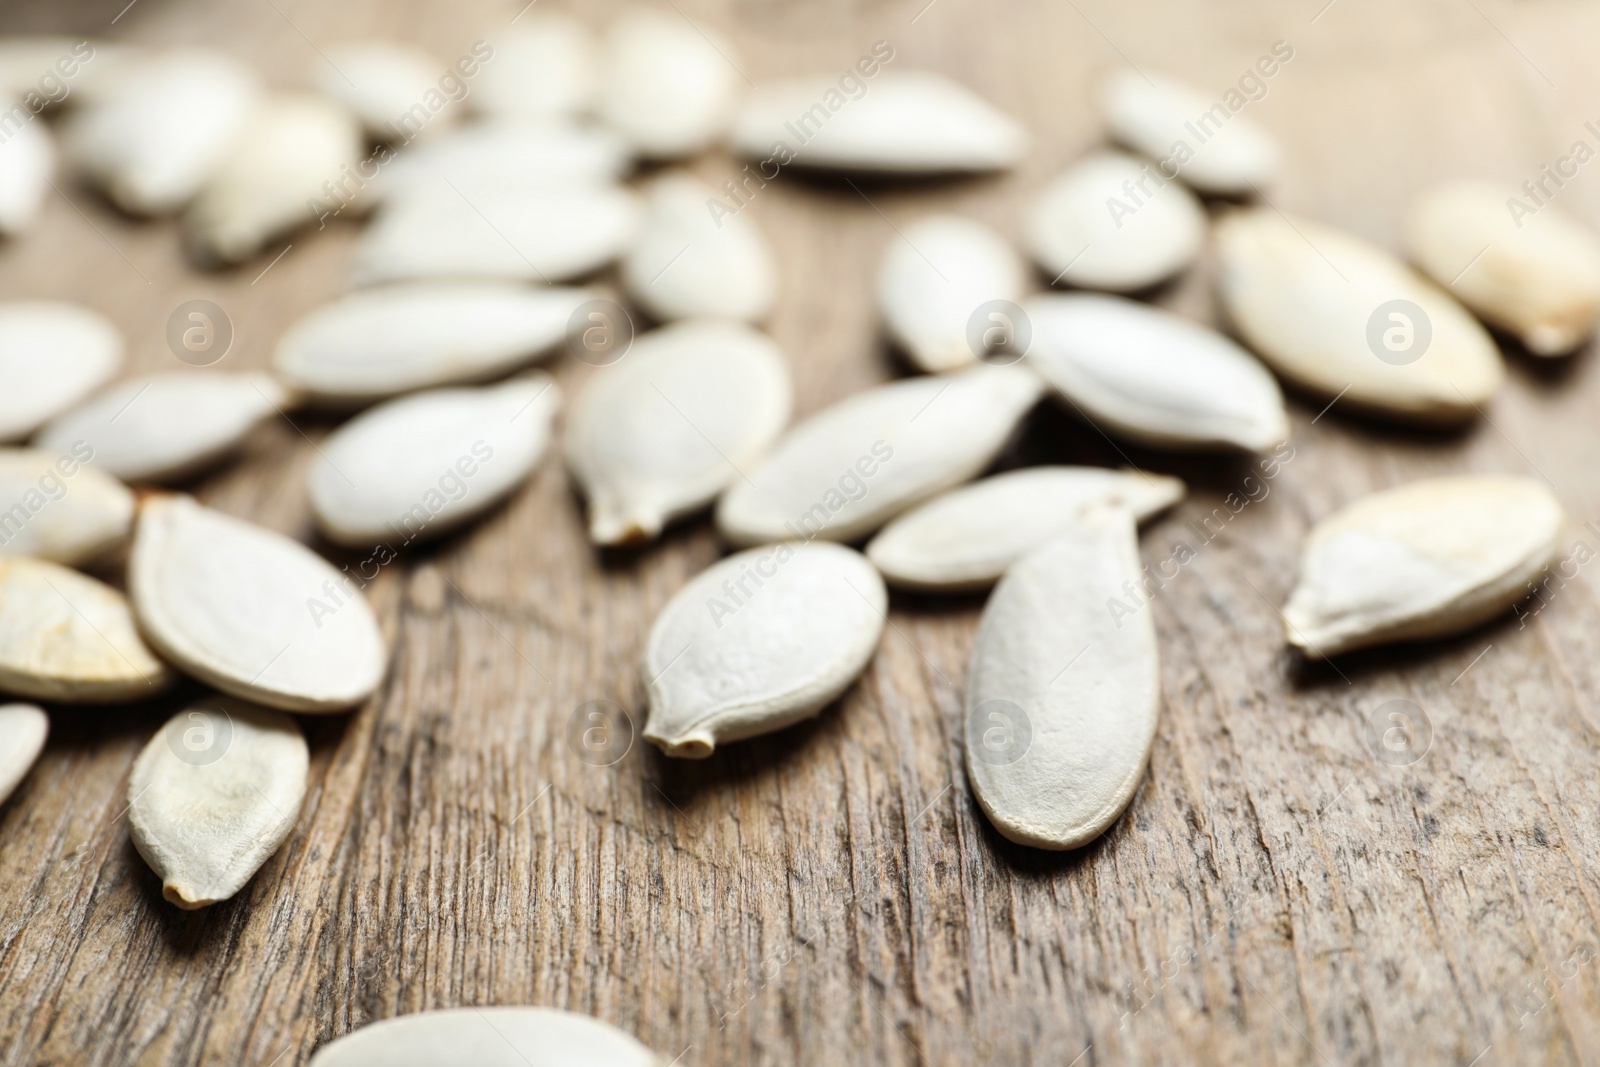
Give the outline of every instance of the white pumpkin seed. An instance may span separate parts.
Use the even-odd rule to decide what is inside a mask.
[[[63,566],[43,560],[20,557],[0,559],[0,691],[37,700],[100,704],[137,700],[155,696],[174,682],[174,673],[151,653],[136,631],[127,600],[118,590]]]
[[[163,881],[163,898],[182,909],[195,910],[233,897],[277,851],[296,825],[305,794],[309,759],[307,744],[297,723],[287,715],[234,700],[211,699],[189,707],[169,720],[141,751],[128,781],[128,815],[131,840],[144,860]]]
[[[16,100],[37,111],[50,112],[70,98],[75,104],[100,98],[99,85],[113,79],[133,61],[145,58],[142,47],[77,36],[8,36],[0,39],[0,98]],[[41,92],[41,80],[48,73],[61,76],[63,71],[56,65],[64,60],[70,73],[70,93],[64,94],[52,93],[53,99]]]
[[[156,496],[141,502],[128,571],[130,594],[142,633],[158,650],[189,673],[230,694],[280,709],[310,712],[338,711],[361,703],[374,692],[385,674],[387,654],[375,617],[353,581],[304,546],[277,533],[201,506],[189,496]]]
[[[320,308],[294,324],[280,340],[272,362],[276,373],[320,404],[347,406],[359,405],[418,389],[483,381],[503,375],[548,352],[564,338],[571,315],[596,293],[584,289],[530,288],[494,282],[441,282],[401,284],[351,294]]]
[[[28,231],[37,219],[56,167],[56,148],[46,125],[40,121],[28,121],[12,129],[7,139],[0,143],[0,235],[13,237]]]
[[[1498,388],[1504,373],[1499,351],[1480,325],[1448,295],[1381,250],[1347,234],[1304,220],[1289,220],[1269,209],[1233,212],[1217,223],[1218,287],[1226,312],[1241,337],[1283,378],[1321,397],[1391,417],[1432,424],[1452,423],[1473,417]]]
[[[667,1067],[666,1062],[628,1034],[589,1016],[549,1008],[487,1006],[427,1011],[384,1020],[360,1028],[320,1048],[311,1059],[310,1067],[435,1067],[450,1063],[472,1064],[476,1067]]]
[[[637,241],[621,262],[621,279],[627,294],[658,322],[702,316],[727,317],[755,322],[766,318],[777,292],[777,267],[772,249],[758,228],[743,214],[715,218],[706,205],[717,196],[710,188],[687,174],[673,174],[657,180],[647,193],[645,217]]]
[[[995,231],[980,223],[957,215],[930,216],[910,226],[890,242],[878,273],[878,302],[891,337],[920,369],[935,373],[966,367],[975,361],[992,329],[1015,326],[979,312],[988,304],[1020,301],[1025,286],[1023,266],[1017,254]],[[971,335],[974,314],[982,320],[976,341]]]
[[[459,276],[553,283],[586,275],[606,265],[628,247],[637,230],[641,212],[634,194],[617,186],[552,186],[543,188],[484,191],[469,200],[464,192],[445,184],[417,188],[401,196],[391,196],[361,239],[355,259],[355,281],[361,285],[400,280]]]
[[[454,103],[441,92],[439,82],[448,67],[418,47],[390,41],[365,41],[327,49],[312,68],[317,91],[341,104],[357,117],[366,133],[377,140],[405,143],[426,131],[436,133],[454,118]],[[444,101],[436,111],[428,105],[430,94]]]
[[[91,561],[126,540],[131,528],[135,497],[120,481],[81,462],[89,453],[85,446],[72,453],[57,453],[26,449],[0,449],[0,556],[32,556],[71,566]]]
[[[1026,368],[981,365],[950,376],[917,378],[890,383],[853,395],[796,426],[776,447],[768,459],[730,486],[717,507],[717,523],[724,537],[738,546],[815,537],[848,542],[866,536],[899,513],[944,490],[972,479],[990,464],[1042,393],[1043,383]]]
[[[696,153],[710,146],[724,131],[732,115],[740,80],[734,48],[725,39],[675,14],[638,9],[614,19],[602,42],[601,67],[604,76],[597,109],[600,119],[648,159],[673,159]]]
[[[833,544],[784,542],[733,554],[700,574],[674,596],[652,626],[641,668],[651,706],[643,735],[672,757],[705,758],[719,745],[771,732],[817,714],[855,681],[871,659],[886,621],[887,595],[881,578],[866,559],[854,550]]]
[[[77,305],[43,301],[21,301],[0,304],[0,383],[0,442],[14,441],[32,434],[41,424],[80,401],[115,375],[123,360],[123,341],[113,325],[97,313]]]
[[[0,705],[0,804],[4,804],[34,764],[43,748],[49,732],[49,719],[43,710],[34,705],[13,703]]]
[[[184,219],[190,247],[203,263],[238,263],[259,253],[268,242],[317,219],[310,207],[328,198],[324,183],[337,182],[360,158],[363,143],[358,122],[346,108],[327,99],[309,94],[285,94],[269,98],[253,113],[234,148],[201,188]]]
[[[192,371],[168,373],[124,381],[50,422],[34,440],[35,447],[65,454],[81,441],[93,450],[93,465],[126,482],[144,481],[173,482],[195,475],[235,451],[258,424],[281,413],[291,400],[289,392],[270,375],[251,373],[229,374]]]
[[[1592,336],[1600,310],[1600,241],[1579,221],[1547,203],[1536,211],[1512,214],[1502,190],[1487,182],[1461,181],[1438,186],[1425,192],[1412,208],[1403,231],[1407,253],[1418,266],[1487,323],[1515,335],[1534,355],[1552,356],[1570,353]]]
[[[729,321],[704,320],[677,324],[640,336],[622,362],[597,370],[574,405],[568,421],[566,448],[568,463],[588,498],[590,538],[597,544],[633,543],[655,538],[669,520],[704,507],[763,456],[788,422],[793,397],[784,356],[766,336],[747,326]]]
[[[1133,518],[1124,508],[1091,508],[1061,535],[1018,561],[1000,581],[983,612],[970,662],[966,700],[965,743],[967,772],[976,798],[995,828],[1013,843],[1060,851],[1080,847],[1104,833],[1128,805],[1142,780],[1157,725],[1160,697],[1157,646],[1150,611],[1114,615],[1109,606],[1127,596],[1125,583],[1141,581]]]
[[[544,452],[560,393],[548,375],[537,373],[484,388],[432,390],[392,400],[366,411],[338,429],[322,444],[309,476],[311,503],[320,529],[333,542],[354,547],[370,547],[384,541],[393,545],[438,536],[478,515],[509,495],[525,480]]]
[[[1282,394],[1271,374],[1248,352],[1214,331],[1160,309],[1119,297],[1077,293],[1036,297],[1024,306],[1032,333],[1027,359],[1077,413],[1109,432],[1151,447],[1182,449],[1236,448],[1248,451],[1263,451],[1285,440],[1290,432]]]
[[[1141,154],[1167,163],[1166,173],[1176,172],[1186,183],[1202,192],[1224,196],[1244,196],[1273,181],[1281,166],[1281,152],[1275,140],[1249,117],[1233,113],[1219,97],[1210,97],[1189,86],[1163,76],[1124,70],[1109,76],[1101,87],[1100,102],[1112,136]]]
[[[478,112],[491,117],[568,117],[586,112],[593,103],[597,86],[596,44],[587,26],[562,14],[530,14],[491,39],[492,59],[483,65],[468,101]]]
[[[520,120],[506,119],[464,126],[401,152],[368,185],[375,199],[444,193],[476,204],[482,197],[532,192],[552,185],[608,185],[625,175],[633,162],[630,152],[618,137],[604,130],[560,120]]]
[[[845,97],[835,76],[803,78],[764,85],[748,96],[734,123],[729,142],[735,151],[748,159],[809,168],[898,174],[980,172],[1010,168],[1022,159],[1029,141],[1025,128],[962,85],[943,76],[924,71],[883,71],[870,80],[863,95]]]
[[[1320,521],[1309,534],[1303,552],[1300,579],[1283,613],[1288,642],[1316,660],[1387,642],[1429,639],[1461,632],[1499,615],[1533,591],[1533,583],[1557,553],[1563,517],[1561,505],[1545,486],[1532,479],[1500,475],[1464,475],[1422,480],[1364,497]]]
[[[1173,477],[1130,470],[1120,471],[1087,467],[1045,466],[1006,472],[945,493],[890,522],[867,546],[866,554],[892,586],[926,592],[963,592],[989,588],[1017,560],[1060,534],[1094,504],[1116,504],[1129,509],[1140,522],[1175,504],[1186,493],[1183,481]]]
[[[1035,202],[1024,230],[1029,251],[1054,284],[1065,282],[1075,286],[1121,292],[1149,289],[1191,265],[1205,240],[1206,216],[1196,196],[1180,183],[1163,180],[1152,164],[1117,152],[1099,152],[1075,164],[1044,189]],[[1135,204],[1124,211],[1120,205]]]
[[[97,96],[62,123],[63,152],[69,165],[100,186],[121,209],[136,214],[164,214],[177,211],[190,200],[233,149],[263,94],[258,79],[246,66],[222,54],[204,50],[182,50],[151,55],[127,64],[111,77]]]

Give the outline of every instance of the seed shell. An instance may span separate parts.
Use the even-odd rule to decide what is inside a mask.
[[[655,1067],[668,1067],[667,1062],[628,1034],[589,1016],[549,1008],[489,1006],[428,1011],[383,1020],[360,1028],[318,1049],[308,1067],[435,1067],[447,1063],[470,1064],[474,1067]]]
[[[35,763],[44,746],[49,730],[49,718],[42,709],[30,704],[0,704],[0,806],[8,799]]]
[[[120,481],[81,461],[91,452],[82,446],[74,453],[59,454],[39,450],[0,448],[0,556],[32,556],[72,567],[94,560],[124,542],[130,533],[134,509],[134,496]]]
[[[114,326],[97,313],[77,305],[44,301],[21,301],[0,304],[0,383],[0,443],[25,438],[47,421],[80,401],[115,375],[123,360],[123,340]]]

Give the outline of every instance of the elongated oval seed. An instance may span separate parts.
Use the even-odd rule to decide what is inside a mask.
[[[137,631],[126,598],[114,588],[58,564],[29,558],[0,559],[0,691],[38,700],[100,704],[140,700],[156,696],[175,681],[175,674],[149,650]]]
[[[480,113],[490,117],[564,117],[588,111],[598,90],[597,45],[587,26],[565,15],[551,13],[540,15],[531,13],[492,38],[493,60],[483,65],[467,103]]]
[[[1218,333],[1183,318],[1136,301],[1093,294],[1066,294],[1035,297],[1024,306],[1032,335],[1027,359],[1074,411],[1098,427],[1144,445],[1161,448],[1265,450],[1285,440],[1290,432],[1283,397],[1274,378],[1251,354]]]
[[[178,712],[147,744],[135,762],[127,787],[130,836],[138,852],[163,882],[163,898],[184,910],[194,910],[233,897],[277,850],[296,824],[306,791],[308,748],[299,726],[289,716],[236,700],[210,699]]]
[[[229,694],[285,710],[312,712],[339,711],[365,701],[383,679],[387,656],[384,641],[365,599],[346,576],[300,544],[274,532],[199,505],[190,496],[172,495],[149,498],[141,504],[128,571],[130,593],[142,632],[157,649],[188,672]]]
[[[489,387],[428,391],[386,402],[347,422],[324,442],[310,473],[310,496],[318,526],[330,540],[355,548],[387,543],[392,548],[440,535],[480,514],[514,491],[528,476],[545,450],[560,393],[548,375],[538,373]]]
[[[441,282],[396,285],[352,294],[320,308],[294,324],[279,342],[273,360],[276,373],[320,404],[353,407],[418,389],[482,381],[503,375],[549,351],[562,340],[574,311],[596,294],[587,289],[536,289],[491,282]]]
[[[1575,349],[1593,334],[1600,311],[1600,242],[1582,223],[1551,205],[1513,214],[1501,189],[1487,182],[1452,182],[1426,191],[1412,208],[1404,228],[1404,243],[1412,261],[1487,323],[1513,334],[1533,353],[1544,356],[1563,355]]]
[[[706,148],[721,135],[730,120],[740,80],[734,49],[727,41],[673,14],[639,9],[615,18],[603,40],[601,58],[603,78],[598,103],[599,119],[633,145],[640,155],[652,159],[680,158]]]
[[[633,160],[624,142],[606,130],[566,121],[504,119],[466,125],[399,153],[361,192],[377,200],[415,195],[447,194],[476,203],[483,197],[517,192],[530,193],[556,185],[610,184],[625,175]]]
[[[1008,325],[1001,302],[1020,301],[1024,287],[1024,270],[1018,254],[996,232],[981,223],[958,216],[938,215],[920,220],[890,242],[878,273],[878,302],[890,335],[918,368],[936,373],[969,366],[989,347],[992,329]]]
[[[30,121],[12,129],[9,138],[0,145],[0,234],[10,237],[20,235],[32,227],[38,216],[56,168],[57,151],[45,123]]]
[[[1306,540],[1298,583],[1284,612],[1287,641],[1315,660],[1382,643],[1433,638],[1461,632],[1497,616],[1529,594],[1536,579],[1558,551],[1563,511],[1547,487],[1532,479],[1500,475],[1464,475],[1418,481],[1360,499],[1317,523]]]
[[[43,748],[49,732],[49,719],[43,710],[33,704],[0,704],[0,804],[4,804],[34,764]]]
[[[736,117],[730,139],[735,152],[773,168],[792,165],[808,168],[898,174],[980,172],[1012,167],[1025,155],[1028,133],[1019,123],[960,84],[941,75],[922,71],[881,71],[861,94],[845,98],[835,76],[809,77],[767,84],[750,93]]]
[[[82,462],[90,453],[86,445],[74,453],[61,454],[29,449],[0,449],[0,556],[32,556],[71,566],[93,560],[125,541],[131,529],[135,497],[121,482]]]
[[[1156,285],[1189,266],[1198,254],[1205,236],[1206,219],[1197,197],[1179,182],[1163,178],[1152,164],[1117,152],[1099,152],[1073,165],[1041,192],[1032,209],[1024,231],[1029,251],[1054,284],[1065,282],[1075,286],[1123,292],[1141,290]]]
[[[479,1067],[665,1067],[665,1060],[627,1034],[592,1017],[550,1008],[487,1006],[429,1011],[384,1020],[362,1027],[320,1048],[311,1059],[309,1067],[436,1067],[453,1062]]]
[[[1101,106],[1113,136],[1131,148],[1163,164],[1165,173],[1175,173],[1199,191],[1225,196],[1246,196],[1274,180],[1281,165],[1281,153],[1274,139],[1248,117],[1235,114],[1220,99],[1160,75],[1124,70],[1109,76],[1101,87]]]
[[[192,476],[234,452],[261,421],[277,416],[292,402],[289,392],[271,376],[257,373],[224,374],[194,371],[168,373],[125,381],[52,421],[35,439],[35,447],[65,454],[82,443],[92,450],[94,466],[125,481],[173,482]]]
[[[1140,522],[1175,504],[1186,492],[1181,480],[1164,475],[1086,467],[1045,466],[1007,472],[947,492],[893,520],[867,545],[866,554],[892,586],[927,592],[955,592],[985,589],[998,580],[1012,563],[1054,538],[1095,504],[1117,504],[1130,510]]]
[[[1017,562],[999,583],[982,615],[969,667],[965,729],[966,766],[974,794],[997,831],[1018,844],[1056,851],[1080,847],[1102,834],[1126,808],[1143,777],[1157,723],[1160,701],[1156,640],[1149,609],[1117,617],[1107,605],[1126,596],[1124,584],[1141,578],[1132,515],[1122,508],[1093,508],[1062,534]]]
[[[1241,337],[1282,377],[1322,398],[1393,418],[1430,424],[1457,423],[1473,417],[1498,388],[1505,372],[1499,352],[1481,326],[1446,294],[1383,251],[1344,233],[1304,220],[1289,221],[1270,209],[1232,212],[1217,224],[1218,288],[1225,310]]]
[[[769,733],[814,715],[841,694],[865,668],[878,643],[886,620],[887,594],[881,578],[864,557],[851,549],[826,543],[781,543],[734,554],[703,572],[676,594],[653,624],[641,668],[651,704],[643,735],[672,757],[705,758],[720,744]]]
[[[77,305],[43,301],[23,301],[0,304],[0,383],[0,443],[27,437],[45,422],[80,401],[111,378],[123,362],[123,340],[113,325],[99,314]]]
[[[719,529],[732,544],[744,546],[787,539],[853,541],[870,533],[899,513],[944,490],[970,480],[990,464],[1042,393],[1043,383],[1026,368],[981,365],[950,376],[901,380],[856,394],[802,422],[781,441],[767,460],[730,485],[716,509]]]
[[[777,268],[772,249],[756,225],[743,215],[713,216],[706,206],[717,194],[692,176],[676,174],[657,180],[649,190],[644,224],[635,245],[621,261],[621,278],[628,295],[656,320],[665,321],[702,316],[719,316],[755,322],[766,318],[777,292]]]
[[[441,104],[438,110],[428,107],[433,98],[441,97],[439,82],[447,67],[424,50],[399,42],[374,40],[352,43],[330,49],[312,67],[316,90],[345,106],[361,123],[366,134],[378,140],[405,143],[425,132],[433,135],[455,118],[454,101]]]
[[[676,324],[641,336],[621,362],[597,370],[572,408],[566,438],[566,459],[588,498],[590,537],[597,544],[631,543],[655,538],[669,520],[706,506],[762,457],[787,424],[793,397],[784,356],[766,336],[747,326],[724,320],[702,320]]]

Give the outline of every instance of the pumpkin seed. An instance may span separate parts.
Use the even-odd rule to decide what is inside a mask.
[[[1152,164],[1120,153],[1103,151],[1081,160],[1048,185],[1035,201],[1025,227],[1026,242],[1033,257],[1054,282],[1082,287],[1123,292],[1148,289],[1191,265],[1199,253],[1206,233],[1206,216],[1196,196],[1177,181],[1163,180]]]
[[[1248,117],[1231,112],[1213,132],[1207,120],[1221,103],[1180,82],[1159,75],[1123,70],[1111,75],[1101,86],[1101,106],[1113,137],[1149,158],[1170,163],[1165,170],[1173,171],[1196,190],[1222,196],[1244,196],[1273,181],[1281,166],[1281,152],[1273,137]],[[1176,153],[1176,145],[1189,146],[1193,156],[1184,161]],[[1204,124],[1206,134],[1193,133],[1195,121]]]
[[[598,104],[598,117],[648,159],[683,158],[708,147],[725,131],[734,107],[740,78],[731,44],[682,17],[638,8],[615,19],[603,39],[601,56],[602,84]]]
[[[444,389],[412,394],[372,408],[343,425],[323,443],[309,477],[312,506],[319,527],[330,540],[352,547],[438,536],[480,514],[513,492],[526,478],[543,454],[560,394],[548,375],[538,373],[496,385],[474,389]]]
[[[359,120],[366,134],[377,140],[404,142],[426,130],[435,132],[455,116],[448,104],[433,113],[424,102],[429,93],[441,96],[438,81],[446,66],[421,49],[390,41],[364,41],[330,49],[325,56],[319,56],[312,72],[317,91],[343,105]],[[428,115],[418,127],[412,110],[420,105]]]
[[[35,447],[65,454],[81,441],[92,449],[96,467],[125,481],[173,482],[190,477],[235,451],[254,428],[290,404],[290,393],[270,375],[250,373],[177,372],[124,381],[48,424],[35,439]]]
[[[1050,540],[1072,525],[1089,506],[1113,502],[1129,509],[1140,522],[1175,504],[1186,493],[1182,480],[1164,475],[1086,467],[1048,466],[1017,470],[988,478],[940,495],[889,523],[869,544],[865,553],[892,586],[927,592],[961,592],[987,588],[1000,578],[1012,563]]]
[[[503,375],[551,350],[563,339],[572,314],[595,294],[587,289],[533,288],[491,282],[440,282],[397,285],[351,294],[320,308],[294,324],[278,343],[273,368],[289,383],[319,403],[344,406],[360,405],[417,389],[482,381]]]
[[[43,710],[34,705],[13,703],[0,705],[0,805],[6,801],[34,764],[43,748],[49,732],[49,719]]]
[[[643,735],[672,757],[705,758],[719,745],[771,732],[817,714],[852,684],[870,661],[886,621],[887,594],[881,579],[863,555],[833,544],[785,542],[734,554],[701,573],[673,597],[652,626],[641,668],[651,704]]]
[[[320,1048],[312,1058],[309,1067],[433,1067],[447,1063],[468,1063],[482,1067],[667,1067],[664,1060],[626,1033],[591,1017],[550,1008],[488,1006],[428,1011],[391,1018],[362,1027]]]
[[[1142,780],[1157,725],[1160,697],[1156,639],[1149,611],[1122,616],[1107,608],[1141,578],[1132,514],[1120,507],[1091,508],[1055,539],[1017,561],[1000,581],[982,614],[970,663],[966,701],[965,746],[967,771],[976,799],[996,829],[1011,842],[1058,851],[1080,847],[1102,835],[1127,807]]]
[[[362,191],[377,199],[415,195],[447,195],[476,204],[481,197],[532,192],[551,186],[611,183],[625,175],[632,163],[631,153],[619,138],[605,130],[558,120],[499,119],[453,129],[401,153]]]
[[[1317,523],[1303,549],[1300,579],[1283,613],[1289,643],[1316,660],[1376,644],[1433,638],[1461,632],[1495,617],[1525,597],[1558,550],[1563,514],[1560,504],[1546,487],[1531,479],[1501,475],[1466,475],[1422,480],[1364,497]]]
[[[372,695],[385,674],[387,653],[375,618],[353,580],[298,543],[269,530],[204,507],[185,495],[152,496],[141,504],[128,571],[130,593],[141,631],[153,646],[186,671],[229,694],[288,711],[336,712],[360,703]]]
[[[125,212],[153,215],[176,212],[190,200],[233,149],[263,94],[257,77],[248,67],[222,54],[208,50],[192,49],[147,55],[119,68],[84,107],[69,115],[61,126],[64,156],[71,167],[96,184]]]
[[[647,195],[647,210],[638,240],[621,262],[621,279],[628,296],[660,322],[702,316],[726,317],[756,322],[765,318],[776,296],[777,270],[773,251],[763,235],[746,216],[732,215],[715,220],[705,205],[716,196],[710,188],[689,175],[674,174],[655,181]]]
[[[1373,413],[1430,424],[1456,423],[1473,416],[1498,388],[1505,372],[1498,350],[1479,324],[1446,294],[1383,251],[1347,234],[1303,220],[1290,220],[1269,209],[1233,212],[1218,223],[1219,290],[1225,309],[1241,337],[1286,380],[1326,399],[1344,399]]]
[[[728,321],[704,320],[677,324],[640,336],[623,361],[597,370],[573,407],[567,428],[567,461],[589,500],[591,540],[600,545],[652,540],[669,520],[705,507],[763,456],[787,423],[792,403],[788,371],[783,355],[769,339],[752,328]]]
[[[285,94],[269,98],[253,113],[236,146],[210,176],[189,208],[185,221],[189,245],[202,263],[238,263],[259,253],[269,241],[314,219],[307,205],[319,203],[326,195],[325,184],[338,179],[342,170],[358,162],[363,144],[359,123],[344,106],[311,94]]]
[[[1146,446],[1181,449],[1237,448],[1247,451],[1261,451],[1286,440],[1289,430],[1282,393],[1270,373],[1249,353],[1216,332],[1165,311],[1125,298],[1092,294],[1038,296],[1024,306],[1033,335],[1026,358],[1074,409],[1096,425]]]
[[[593,102],[597,87],[597,46],[587,26],[563,14],[528,15],[492,38],[493,58],[482,67],[468,103],[482,114],[494,117],[563,117],[585,113]]]
[[[275,853],[293,830],[305,795],[308,767],[308,747],[299,727],[289,716],[234,700],[210,700],[178,713],[148,742],[136,760],[129,781],[129,832],[136,849],[163,882],[163,898],[186,911],[198,909],[233,897]]]
[[[1438,186],[1425,192],[1412,209],[1404,229],[1404,242],[1411,260],[1486,322],[1517,337],[1533,353],[1544,356],[1563,355],[1577,348],[1593,334],[1600,311],[1600,242],[1582,223],[1549,204],[1525,215],[1513,215],[1501,190],[1488,182],[1461,181]]]
[[[113,377],[123,361],[123,341],[114,326],[99,314],[77,305],[44,301],[23,301],[0,304],[0,379],[6,386],[0,393],[0,443],[26,437],[51,418],[75,404]]]
[[[134,509],[134,495],[116,479],[80,462],[89,450],[81,447],[76,454],[61,454],[29,449],[0,449],[0,556],[33,556],[73,567],[101,556],[124,541],[130,532]]]
[[[883,71],[874,77],[863,96],[844,97],[834,76],[800,78],[766,85],[749,94],[737,116],[729,139],[734,150],[748,159],[809,168],[901,174],[979,172],[1011,168],[1022,159],[1028,145],[1027,131],[1016,121],[962,85],[943,76],[923,71]]]
[[[11,238],[31,229],[38,216],[55,170],[57,153],[51,136],[43,123],[30,121],[11,129],[9,137],[0,146],[0,233]]]
[[[983,341],[992,323],[979,309],[1020,300],[1025,285],[1023,267],[1015,251],[988,226],[959,216],[939,215],[920,220],[891,242],[878,272],[878,301],[891,337],[921,370],[937,373],[969,366],[985,348]],[[970,335],[974,315],[981,317],[977,344]],[[1011,324],[998,322],[1002,329]]]
[[[152,653],[137,633],[127,600],[115,588],[44,559],[0,558],[0,691],[37,700],[101,704],[143,699],[156,695],[174,682],[174,673]]]
[[[892,382],[849,397],[798,425],[778,444],[766,461],[732,484],[719,503],[716,520],[723,535],[736,546],[818,537],[848,542],[870,534],[889,519],[941,491],[970,480],[990,464],[1042,393],[1043,383],[1026,368],[981,365],[954,375]]]

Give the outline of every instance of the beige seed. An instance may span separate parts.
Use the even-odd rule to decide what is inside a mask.
[[[735,50],[729,42],[674,13],[638,8],[615,18],[602,41],[600,64],[602,79],[597,109],[600,120],[631,144],[641,156],[651,159],[677,159],[705,149],[723,133],[731,117],[741,82]]]
[[[395,1017],[362,1027],[318,1049],[309,1067],[439,1067],[444,1064],[467,1064],[483,1067],[667,1067],[666,1061],[624,1032],[588,1016],[549,1008],[489,1006],[429,1011]]]
[[[27,437],[42,424],[77,403],[115,375],[123,360],[123,340],[113,325],[97,313],[77,305],[43,301],[22,301],[0,304],[0,383],[0,443]]]
[[[659,322],[709,315],[758,322],[767,316],[777,292],[777,265],[769,242],[747,215],[714,218],[706,206],[717,195],[707,186],[688,174],[671,174],[656,180],[647,192],[645,218],[635,245],[621,260],[621,278],[629,297]]]
[[[90,454],[85,446],[63,454],[28,449],[0,449],[0,556],[32,556],[71,566],[93,561],[124,542],[130,533],[134,510],[134,496],[122,483],[82,461]]]
[[[1281,152],[1272,137],[1247,116],[1235,113],[1220,99],[1158,74],[1123,70],[1112,75],[1101,85],[1101,104],[1113,137],[1153,160],[1168,162],[1166,173],[1176,171],[1186,183],[1203,192],[1226,196],[1248,196],[1273,181],[1281,165]],[[1178,153],[1180,145],[1189,151]]]
[[[32,704],[0,704],[0,805],[4,804],[34,764],[43,748],[49,732],[49,719],[43,710]]]

